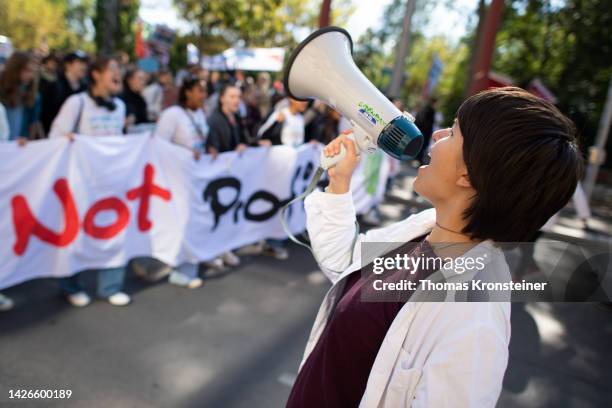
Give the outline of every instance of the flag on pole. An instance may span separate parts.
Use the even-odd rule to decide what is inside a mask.
[[[437,84],[441,75],[443,69],[443,65],[440,59],[436,53],[433,58],[433,59],[423,91],[423,99],[426,99],[430,97]]]

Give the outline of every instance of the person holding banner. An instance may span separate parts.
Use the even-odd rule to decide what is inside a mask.
[[[258,132],[258,138],[261,140],[270,140],[272,145],[284,145],[293,147],[297,147],[303,144],[305,139],[305,124],[303,114],[307,107],[307,102],[297,100],[292,98],[288,98],[289,104],[281,109],[272,113],[260,128]]]
[[[293,147],[297,147],[303,144],[305,139],[305,126],[303,114],[307,107],[307,102],[297,100],[292,98],[288,98],[288,106],[282,108],[271,113],[268,118],[260,128],[258,132],[258,137],[260,141],[268,140],[273,145],[283,145]],[[286,260],[290,256],[286,247],[286,240],[282,239],[268,239],[264,242],[261,242],[251,247],[246,247],[241,250],[242,253],[259,253],[270,256],[279,260]]]
[[[94,61],[89,68],[89,75],[90,85],[87,91],[70,96],[62,106],[51,127],[50,138],[57,137],[67,137],[74,141],[74,134],[78,133],[87,136],[110,136],[122,134],[126,118],[126,111],[124,103],[118,98],[114,96],[121,90],[121,74],[118,62],[111,58],[101,57]],[[125,275],[125,266],[96,270],[97,278],[97,293],[98,297],[107,299],[112,305],[121,306],[129,304],[131,300],[129,296],[121,291],[123,286]],[[67,299],[73,306],[80,307],[86,306],[91,302],[91,298],[84,290],[81,279],[81,272],[69,277],[60,279],[60,287],[66,295]]]
[[[209,119],[210,131],[209,137],[207,143],[207,148],[211,147],[215,149],[220,153],[235,150],[239,152],[243,151],[248,147],[250,135],[248,135],[240,117],[238,114],[241,101],[241,89],[233,84],[225,84],[219,93],[218,106],[210,115]]]
[[[209,132],[209,127],[202,106],[206,96],[206,91],[204,83],[196,77],[188,77],[183,82],[179,90],[178,101],[178,105],[169,107],[163,111],[157,123],[154,135],[179,145],[186,147],[192,151],[196,160],[204,153],[211,154],[214,158],[219,152],[212,146],[205,147]]]
[[[503,298],[468,302],[460,290],[423,292],[419,279],[460,285],[475,276],[502,282],[512,282],[501,245],[526,241],[571,198],[583,170],[583,161],[577,143],[573,124],[553,105],[517,87],[487,90],[469,98],[460,106],[453,127],[434,132],[429,165],[420,167],[413,187],[428,199],[435,207],[383,228],[357,235],[350,183],[359,159],[354,142],[342,134],[324,149],[327,157],[339,154],[342,145],[347,149],[346,158],[328,171],[330,182],[325,192],[315,190],[305,201],[307,227],[315,256],[321,269],[332,283],[315,321],[300,368],[287,404],[287,408],[308,407],[495,407],[500,393],[509,355],[510,325],[510,306],[507,293]],[[401,290],[401,299],[391,287],[382,295],[381,284],[401,284],[400,278],[412,279],[414,289]],[[427,261],[403,267],[392,261],[394,255]],[[378,260],[384,261],[387,271],[371,272]],[[466,270],[459,267],[470,260],[481,263]],[[443,259],[442,266],[425,266],[439,257]]]
[[[185,147],[193,152],[194,158],[197,161],[202,153],[208,153],[215,158],[218,153],[213,146],[206,147],[209,129],[204,112],[202,108],[206,95],[206,83],[194,75],[184,79],[179,90],[178,105],[170,107],[162,112],[157,124],[154,136]],[[194,289],[202,286],[202,280],[198,275],[198,264],[186,262],[173,269],[169,277],[169,282],[175,285]],[[223,260],[219,259],[212,262],[215,267],[223,264]],[[232,259],[227,259],[229,264]]]
[[[148,116],[148,108],[147,103],[143,95],[147,79],[147,74],[141,69],[134,67],[130,67],[125,74],[123,88],[122,92],[119,96],[126,106],[127,125],[126,128],[128,128],[132,125],[136,125],[150,122]]]
[[[268,146],[271,144],[266,141],[260,141],[254,144],[250,142],[250,137],[241,117],[238,115],[241,102],[241,91],[239,87],[234,84],[228,83],[221,88],[219,93],[218,104],[217,108],[213,111],[209,118],[210,131],[206,146],[208,151],[215,150],[219,152],[235,151],[240,152],[244,151],[249,145],[258,146],[256,145]],[[240,262],[239,257],[235,255],[231,250],[222,255],[223,263],[230,266],[237,266]]]

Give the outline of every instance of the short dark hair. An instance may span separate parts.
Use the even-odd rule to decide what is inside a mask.
[[[481,92],[467,99],[459,108],[457,114],[458,125],[463,136],[463,155],[470,181],[476,193],[471,204],[463,215],[467,222],[463,232],[476,239],[491,239],[498,242],[521,242],[532,240],[537,232],[549,218],[562,209],[572,196],[583,173],[583,160],[575,136],[575,126],[554,105],[519,88],[513,87],[503,87]]]
[[[65,55],[63,59],[63,64],[68,64],[78,60],[79,61],[83,62],[87,62],[88,58],[86,54],[78,49],[77,51],[71,52]]]

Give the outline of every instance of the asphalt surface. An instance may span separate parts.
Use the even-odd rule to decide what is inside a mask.
[[[13,311],[0,315],[0,405],[6,406],[119,407],[281,407],[288,396],[318,306],[329,286],[307,253],[292,247],[290,260],[282,262],[261,256],[221,276],[210,276],[201,289],[187,290],[164,283],[146,284],[134,276],[129,277],[127,289],[134,294],[134,303],[124,308],[117,308],[98,300],[84,309],[71,308],[60,296],[53,280],[40,280],[23,284],[5,291],[19,303]],[[8,400],[8,389],[70,389],[74,393],[69,400],[36,402]]]

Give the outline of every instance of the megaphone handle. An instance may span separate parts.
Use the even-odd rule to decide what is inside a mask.
[[[323,152],[321,152],[320,167],[327,170],[335,165],[341,161],[345,157],[347,152],[345,147],[342,143],[340,146],[340,153],[334,156],[330,157],[326,157]],[[356,143],[356,147],[360,149],[360,144],[356,142],[354,130],[348,133],[344,133],[346,137]]]
[[[341,161],[346,156],[347,152],[345,146],[341,144],[339,154],[330,157],[326,157],[323,151],[321,152],[320,163],[320,167],[327,170],[335,165]]]

